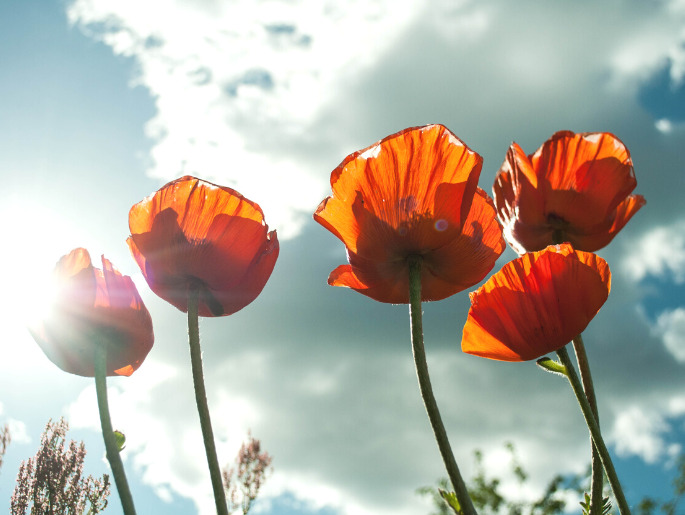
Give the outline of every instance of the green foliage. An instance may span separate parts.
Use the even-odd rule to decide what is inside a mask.
[[[565,507],[565,502],[555,496],[566,479],[560,476],[554,479],[547,488],[542,498],[530,504],[519,503],[506,500],[499,490],[501,483],[501,478],[488,478],[483,463],[483,453],[477,449],[474,454],[476,472],[469,485],[468,490],[476,510],[480,513],[506,513],[510,515],[522,515],[527,512],[532,515],[549,515],[560,513]],[[431,496],[435,510],[429,515],[452,515],[461,513],[454,493],[447,491],[449,484],[445,478],[438,480],[438,488],[428,487],[422,487],[417,490],[418,495]],[[522,485],[528,480],[529,476],[518,460],[513,443],[506,442],[505,447],[510,454],[511,475]]]
[[[446,492],[450,487],[447,479],[442,478],[437,481],[437,488],[430,486],[419,487],[416,491],[417,494],[423,496],[430,496],[433,502],[433,507],[436,510],[427,515],[453,515],[454,507],[449,507],[441,492],[445,492],[449,494],[454,494],[451,492]],[[456,501],[456,495],[454,495],[455,499]],[[457,509],[461,509],[458,506]]]
[[[476,509],[482,514],[533,515],[557,515],[565,512],[566,504],[561,493],[579,493],[583,499],[580,503],[583,515],[589,514],[590,496],[586,491],[591,477],[591,467],[581,474],[557,475],[551,480],[540,498],[532,502],[515,502],[507,500],[499,491],[501,478],[487,476],[483,464],[483,453],[478,449],[474,453],[476,472],[468,486],[468,490]],[[679,515],[678,507],[685,496],[685,454],[681,454],[677,462],[677,475],[672,482],[674,497],[665,503],[650,497],[643,498],[637,505],[634,511],[635,515]],[[455,494],[449,491],[450,486],[447,479],[438,480],[437,487],[421,487],[416,491],[419,495],[432,497],[434,511],[428,515],[462,515]],[[529,479],[528,474],[518,461],[513,443],[504,443],[511,456],[511,475],[522,485]],[[603,497],[602,515],[610,515],[613,507],[609,497]]]
[[[505,500],[498,492],[498,488],[500,484],[500,479],[496,478],[490,479],[487,478],[483,464],[483,456],[481,451],[477,450],[474,452],[477,474],[472,480],[473,485],[468,489],[475,508],[480,511],[487,509],[497,512]]]
[[[451,510],[457,515],[462,515],[462,511],[459,502],[457,498],[456,493],[447,491],[442,489],[437,489],[440,495]]]
[[[537,360],[536,363],[538,366],[547,371],[567,378],[567,372],[566,367],[562,364],[548,357],[544,357]]]
[[[40,446],[35,456],[23,462],[20,467],[11,501],[10,515],[93,515],[101,512],[108,506],[107,498],[110,492],[108,474],[98,478],[91,476],[84,477],[83,468],[86,451],[83,442],[67,441],[68,423],[63,419],[55,423],[49,420],[41,438]]]
[[[590,515],[591,496],[586,492],[584,492],[584,500],[580,502],[580,504],[583,510],[582,511],[583,515]],[[602,515],[609,515],[611,510],[612,505],[609,497],[604,497],[602,500]]]
[[[113,431],[117,448],[119,452],[123,451],[125,447],[125,443],[126,439],[125,434],[121,432],[117,430]]]

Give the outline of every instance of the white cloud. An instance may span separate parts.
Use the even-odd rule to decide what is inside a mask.
[[[314,176],[308,168],[306,156],[289,155],[292,147],[305,146],[300,152],[307,152],[307,140],[321,138],[321,134],[309,134],[312,125],[343,82],[367,70],[397,37],[422,3],[406,0],[401,10],[390,0],[340,2],[314,0],[216,3],[184,1],[170,2],[148,2],[143,10],[138,2],[125,1],[114,3],[96,0],[78,0],[69,7],[69,19],[95,33],[118,54],[136,57],[140,72],[136,82],[144,85],[155,99],[157,114],[147,125],[147,133],[156,143],[152,151],[152,175],[168,180],[187,173],[232,186],[262,206],[268,223],[276,224],[283,236],[295,234],[303,220],[297,212],[311,213],[321,199],[328,183],[325,175]]]
[[[27,430],[27,426],[25,422],[12,418],[11,418],[6,422],[9,428],[9,432],[14,443],[31,443],[31,439],[29,435]]]
[[[661,338],[666,348],[678,362],[685,363],[685,308],[680,307],[673,310],[662,312],[658,317],[655,324],[654,330]]]
[[[441,1],[427,5],[417,0],[403,0],[400,7],[392,0],[336,2],[331,0],[200,2],[188,0],[147,2],[144,9],[136,1],[75,0],[68,9],[69,20],[109,45],[115,53],[136,58],[139,72],[134,82],[147,88],[155,101],[157,112],[145,131],[154,141],[150,174],[166,181],[187,173],[232,186],[262,205],[269,223],[279,228],[283,237],[294,236],[327,191],[327,173],[354,148],[347,145],[357,135],[337,133],[329,124],[349,117],[347,130],[383,121],[380,102],[361,114],[344,106],[361,98],[346,98],[364,83],[368,92],[381,87],[385,98],[397,96],[416,81],[422,81],[429,99],[436,87],[458,88],[455,93],[471,98],[472,109],[497,109],[500,101],[511,110],[513,99],[522,110],[554,93],[556,98],[567,93],[587,104],[587,96],[577,96],[580,87],[597,88],[597,76],[607,75],[612,88],[623,90],[628,82],[632,90],[678,48],[685,37],[679,27],[684,16],[676,6],[645,10],[637,3],[630,3],[632,10],[598,6],[588,18],[585,6],[567,9],[561,17],[554,6],[537,6],[525,15],[505,2]],[[390,72],[384,77],[375,75],[401,52],[413,59],[414,51],[421,61],[395,76]],[[403,48],[413,35],[425,32],[441,41],[439,48]],[[598,41],[590,50],[586,35],[591,32]],[[424,100],[416,90],[411,94],[419,107]],[[436,44],[436,39],[425,38],[417,44]],[[500,89],[505,81],[513,97]]]
[[[658,120],[655,123],[655,127],[661,132],[667,134],[672,132],[673,128],[673,124],[669,119],[663,118]]]
[[[157,112],[145,129],[154,142],[149,173],[166,181],[187,172],[231,186],[263,206],[269,225],[292,237],[328,191],[328,173],[348,153],[410,124],[453,121],[474,138],[502,153],[511,139],[529,138],[532,152],[550,129],[600,130],[608,123],[631,123],[626,132],[655,131],[650,120],[645,125],[633,94],[683,38],[680,27],[683,15],[635,2],[594,6],[590,17],[586,5],[566,4],[562,15],[554,3],[527,5],[496,0],[425,3],[417,1],[317,1],[150,2],[75,0],[69,10],[70,20],[110,45],[115,53],[134,57],[139,69],[135,82],[150,90]],[[330,319],[314,320],[298,341],[279,325],[269,336],[293,347],[266,355],[242,352],[206,363],[210,393],[220,452],[230,460],[249,426],[276,457],[274,477],[267,484],[266,497],[289,491],[314,506],[334,505],[347,514],[373,513],[416,514],[422,508],[412,489],[444,475],[417,392],[409,355],[387,350],[388,333],[397,329],[387,310],[364,299],[330,295],[302,301],[300,286],[310,284],[312,271],[306,263],[293,270],[295,289],[281,292],[277,307],[289,324],[328,301],[344,304]],[[502,464],[496,450],[504,440],[515,440],[538,493],[552,473],[581,469],[588,459],[586,432],[566,387],[552,378],[537,380],[504,365],[469,361],[458,353],[452,311],[432,329],[450,333],[449,351],[433,357],[431,372],[457,455],[467,459],[473,447],[486,447],[487,466],[495,470]],[[164,498],[170,490],[198,501],[199,510],[212,510],[199,434],[191,385],[182,358],[162,350],[175,365],[169,370],[155,368],[154,356],[130,379],[112,383],[112,417],[127,432],[129,461]],[[685,282],[685,246],[680,238],[685,221],[650,234],[625,261],[632,278],[671,273]],[[664,413],[646,420],[641,406],[618,415],[615,436],[619,450],[655,460],[666,454]],[[69,409],[72,423],[98,430],[92,388]],[[330,344],[344,324],[344,330],[368,330],[362,353],[339,351]],[[320,260],[328,257],[329,247],[317,246]],[[560,458],[551,464],[549,448]]]
[[[679,432],[683,429],[675,427],[675,423],[681,424],[685,412],[685,397],[681,394],[665,394],[656,399],[643,399],[623,408],[614,419],[611,432],[607,434],[609,439],[614,445],[619,456],[638,456],[648,463],[658,463],[661,459],[666,466],[673,466],[674,460],[682,451],[682,444],[672,440],[679,437]]]
[[[611,437],[615,444],[617,452],[620,456],[626,456],[635,455],[640,457],[648,463],[653,463],[662,458],[667,449],[663,437],[668,430],[668,426],[662,414],[655,410],[649,410],[635,405],[620,412],[615,419],[611,433]]]
[[[669,411],[673,416],[677,417],[685,415],[685,396],[675,396],[669,400],[668,407],[669,405]]]
[[[629,251],[622,263],[622,267],[625,272],[632,280],[637,281],[641,280],[648,276],[667,277],[671,276],[677,283],[681,284],[685,282],[685,220],[681,219],[669,225],[663,225],[652,228],[637,241],[632,243]]]

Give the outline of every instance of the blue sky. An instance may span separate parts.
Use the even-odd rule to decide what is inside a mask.
[[[128,208],[168,181],[187,173],[233,187],[260,204],[281,241],[281,255],[266,289],[254,303],[231,317],[201,321],[208,388],[221,461],[230,461],[250,429],[274,457],[274,471],[256,508],[267,515],[427,514],[430,506],[413,491],[444,475],[418,393],[411,357],[406,306],[381,305],[347,290],[326,286],[327,273],[346,260],[342,244],[311,220],[311,213],[327,194],[329,173],[349,153],[408,126],[442,122],[485,158],[480,185],[488,191],[512,139],[531,153],[556,130],[612,131],[631,149],[640,192],[649,202],[602,254],[613,271],[612,294],[584,335],[597,384],[603,427],[630,500],[669,494],[673,458],[685,444],[685,213],[683,209],[685,117],[685,4],[681,1],[548,2],[462,1],[358,1],[108,2],[96,0],[0,2],[0,57],[4,80],[0,81],[0,207],[6,230],[0,264],[8,271],[0,313],[5,333],[0,378],[0,424],[9,423],[15,437],[0,475],[0,504],[9,499],[18,463],[34,453],[47,418],[68,417],[73,438],[86,441],[90,473],[107,471],[91,381],[63,373],[46,359],[25,330],[26,315],[39,310],[42,284],[61,255],[80,245],[105,256],[137,283],[155,323],[156,344],[143,366],[132,376],[109,381],[114,422],[128,437],[125,461],[140,513],[211,513],[211,497],[191,388],[184,315],[150,293],[126,247]],[[467,292],[424,307],[427,352],[434,386],[457,457],[468,478],[473,466],[472,451],[480,447],[493,474],[508,466],[503,442],[513,441],[524,466],[531,472],[530,492],[504,484],[514,495],[535,496],[555,473],[581,471],[589,458],[586,431],[567,385],[530,364],[496,363],[461,354],[458,341],[468,308]],[[515,256],[508,249],[494,269]]]

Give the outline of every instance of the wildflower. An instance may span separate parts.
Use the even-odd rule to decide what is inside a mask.
[[[390,136],[365,149],[350,154],[331,174],[332,195],[320,203],[313,218],[340,239],[346,245],[349,264],[337,267],[329,276],[328,283],[334,286],[346,286],[377,301],[391,303],[409,303],[409,258],[420,257],[422,261],[421,276],[422,300],[440,300],[465,289],[482,280],[491,269],[504,248],[504,242],[491,199],[477,185],[483,159],[442,125],[429,125],[406,129]]]
[[[232,314],[249,304],[259,295],[271,274],[280,250],[275,231],[269,232],[261,208],[232,189],[212,184],[190,176],[186,176],[169,183],[131,208],[129,215],[130,236],[127,240],[132,254],[153,292],[182,311],[187,313],[189,288],[199,288],[199,316],[223,316]]]
[[[564,346],[583,331],[607,299],[610,289],[610,271],[606,262],[595,254],[574,250],[568,243],[549,247],[544,250],[528,253],[508,263],[479,289],[471,294],[471,306],[463,332],[462,351],[491,359],[507,361],[523,361],[535,359]]]
[[[86,450],[83,442],[67,441],[65,437],[70,425],[63,418],[55,423],[48,421],[40,440],[40,446],[35,456],[21,463],[15,488],[10,501],[10,515],[27,515],[25,513],[90,515],[102,512],[107,507],[110,490],[109,476],[105,473],[100,479],[89,475],[85,478],[83,471]]]
[[[123,275],[112,266],[111,262],[102,256],[102,269],[93,267],[88,250],[78,247],[59,260],[54,271],[55,290],[49,313],[31,329],[31,333],[48,358],[65,371],[77,375],[94,377],[94,364],[96,347],[106,346],[107,364],[106,369],[107,375],[131,375],[142,363],[153,345],[154,339],[151,317],[130,277]]]
[[[235,459],[235,466],[222,469],[223,485],[228,492],[229,506],[229,512],[240,510],[245,515],[249,512],[256,498],[268,475],[273,469],[271,465],[273,458],[268,452],[261,450],[261,442],[249,433],[247,442],[242,444]]]
[[[495,203],[507,242],[520,254],[543,249],[551,244],[570,242],[575,249],[592,252],[606,246],[645,203],[645,199],[639,195],[630,195],[637,184],[629,151],[621,141],[610,133],[573,133],[569,131],[561,131],[556,133],[533,154],[527,157],[517,143],[512,144],[496,178],[493,188]]]

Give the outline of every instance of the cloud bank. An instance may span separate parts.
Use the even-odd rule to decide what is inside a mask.
[[[322,2],[316,1],[152,2],[76,0],[68,8],[69,21],[119,54],[134,59],[138,72],[130,81],[149,90],[157,112],[145,127],[153,143],[147,171],[161,183],[186,173],[231,186],[263,206],[268,224],[278,229],[284,245],[274,275],[256,303],[227,320],[203,320],[207,382],[223,461],[229,460],[249,427],[275,457],[275,474],[265,493],[271,500],[290,493],[313,509],[326,507],[344,514],[416,514],[428,509],[412,490],[444,475],[419,398],[408,345],[406,307],[378,305],[351,292],[326,287],[327,273],[346,259],[340,243],[311,222],[311,213],[328,191],[329,173],[346,155],[402,128],[427,123],[443,123],[486,158],[480,185],[488,189],[512,139],[531,153],[556,130],[612,131],[631,148],[640,187],[649,204],[611,245],[639,249],[620,262],[627,275],[615,274],[612,296],[587,333],[603,414],[617,450],[654,462],[668,455],[669,404],[683,388],[682,365],[673,359],[682,353],[681,312],[675,308],[658,323],[629,315],[624,298],[640,296],[638,283],[650,274],[672,273],[677,281],[683,278],[682,224],[669,221],[680,195],[669,182],[682,181],[681,152],[683,135],[674,116],[667,132],[661,108],[669,99],[665,90],[653,87],[648,98],[641,95],[654,76],[666,69],[669,84],[677,89],[683,80],[684,2],[553,3],[489,1]],[[490,363],[457,352],[468,303],[465,293],[425,307],[428,354],[434,385],[456,453],[468,477],[473,468],[468,456],[476,446],[485,450],[491,470],[502,468],[502,442],[513,440],[538,492],[559,468],[548,459],[551,448],[566,471],[582,471],[588,458],[586,433],[566,384],[527,365]],[[194,500],[201,514],[212,510],[199,451],[185,350],[183,316],[159,300],[145,298],[156,322],[157,343],[146,364],[112,403],[129,429],[133,467],[164,497],[171,491]],[[84,428],[95,424],[88,390],[69,410]],[[618,250],[606,250],[611,266],[619,261]],[[641,366],[641,382],[624,373]],[[644,412],[653,414],[646,425],[635,424]]]

